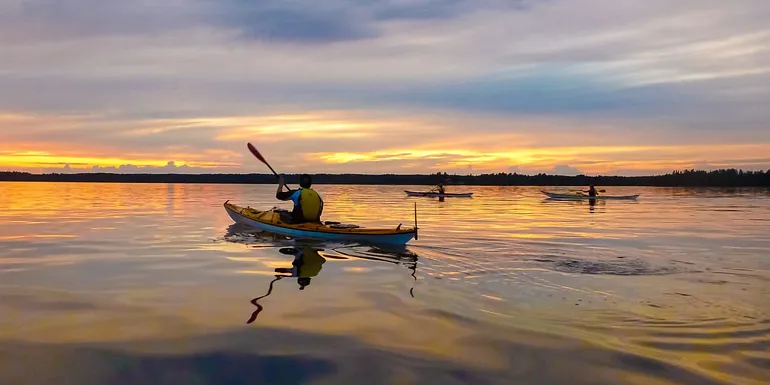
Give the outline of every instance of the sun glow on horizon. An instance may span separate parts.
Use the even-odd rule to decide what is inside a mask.
[[[409,161],[428,160],[433,161],[432,170],[472,167],[479,171],[510,171],[511,167],[520,168],[524,171],[538,172],[553,168],[559,165],[568,165],[592,174],[612,171],[620,169],[637,170],[664,169],[672,170],[699,166],[703,162],[700,154],[709,153],[732,158],[732,164],[740,165],[749,163],[760,153],[770,153],[770,144],[738,144],[730,145],[613,146],[584,146],[566,147],[520,148],[502,152],[489,152],[467,149],[427,150],[399,148],[388,151],[315,153],[306,155],[306,158],[319,159],[328,164],[338,164],[391,161]],[[714,166],[730,166],[715,161]]]
[[[102,168],[117,168],[129,166],[138,168],[189,167],[209,168],[214,169],[224,167],[238,167],[241,163],[227,162],[185,161],[178,161],[173,159],[180,159],[173,155],[169,155],[170,160],[160,159],[109,157],[87,156],[62,156],[41,151],[0,151],[0,168],[12,170],[30,170],[55,167],[78,169],[85,171]]]
[[[475,172],[564,173],[610,174],[614,173],[669,172],[677,169],[709,167],[763,168],[770,150],[770,143],[659,144],[641,142],[635,137],[624,138],[613,137],[599,146],[586,138],[584,130],[593,129],[600,133],[608,127],[579,128],[577,133],[562,128],[563,122],[555,121],[450,117],[410,116],[355,112],[322,112],[249,116],[112,120],[99,117],[48,116],[13,114],[0,114],[0,124],[7,128],[24,121],[11,136],[20,138],[0,143],[0,170],[41,172],[102,171],[129,172],[140,171],[201,173],[218,172],[258,172],[259,168],[245,149],[245,142],[254,141],[283,172],[396,173],[462,172],[472,168]],[[62,132],[72,132],[72,138],[78,138],[78,130],[84,130],[81,140],[63,140]],[[469,122],[474,123],[481,131],[467,129]],[[55,132],[58,138],[48,139],[47,132]],[[95,140],[88,136],[98,132]]]

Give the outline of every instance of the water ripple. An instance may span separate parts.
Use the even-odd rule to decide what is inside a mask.
[[[274,207],[274,186],[230,185],[0,184],[0,295],[0,356],[0,383],[74,383],[210,383],[225,381],[235,384],[261,381],[352,383],[566,383],[723,384],[756,385],[770,377],[770,310],[768,306],[770,201],[767,191],[664,188],[611,188],[616,194],[642,193],[638,202],[545,202],[538,188],[453,186],[475,192],[473,200],[405,198],[400,186],[317,186],[326,201],[325,219],[371,226],[411,224],[413,203],[417,202],[421,238],[399,249],[340,242],[311,242],[260,232],[232,223],[220,205],[227,199],[256,207]],[[289,368],[281,375],[268,374],[270,365]]]

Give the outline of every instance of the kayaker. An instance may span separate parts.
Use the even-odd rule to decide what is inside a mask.
[[[312,180],[309,175],[303,174],[300,178],[300,189],[283,191],[285,186],[283,174],[279,178],[279,186],[276,193],[276,198],[283,201],[291,200],[294,204],[291,219],[291,223],[319,222],[323,209],[323,201],[320,195],[316,191],[311,188]]]
[[[439,195],[440,194],[445,194],[445,189],[443,185],[443,184],[440,183],[437,187]]]
[[[586,191],[590,197],[594,197],[598,195],[597,191],[596,190],[594,185],[592,184],[591,184],[588,191]]]

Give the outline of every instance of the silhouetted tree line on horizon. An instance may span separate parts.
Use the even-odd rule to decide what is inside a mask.
[[[470,175],[452,175],[441,173],[423,175],[415,174],[408,175],[392,174],[313,174],[313,183],[318,184],[408,185],[435,185],[439,183],[454,185],[521,186],[585,186],[591,184],[599,186],[660,186],[673,187],[680,186],[727,187],[770,186],[770,171],[747,171],[732,169],[722,169],[711,171],[685,170],[657,176],[565,176],[541,174],[527,175],[512,173],[505,173]],[[24,172],[0,172],[0,181],[90,182],[141,183],[196,183],[219,184],[275,184],[277,179],[271,174],[129,174],[107,173],[66,173],[35,174]],[[298,184],[300,174],[286,174],[286,182],[290,184]]]

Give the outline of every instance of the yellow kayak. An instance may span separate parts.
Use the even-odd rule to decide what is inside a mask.
[[[400,224],[395,228],[366,228],[353,225],[347,225],[334,222],[325,222],[293,224],[285,222],[281,217],[280,212],[275,209],[261,211],[248,207],[242,207],[225,201],[224,207],[229,216],[236,222],[265,231],[271,232],[297,238],[306,238],[363,242],[368,243],[391,244],[404,245],[416,236],[416,228],[402,228]]]

